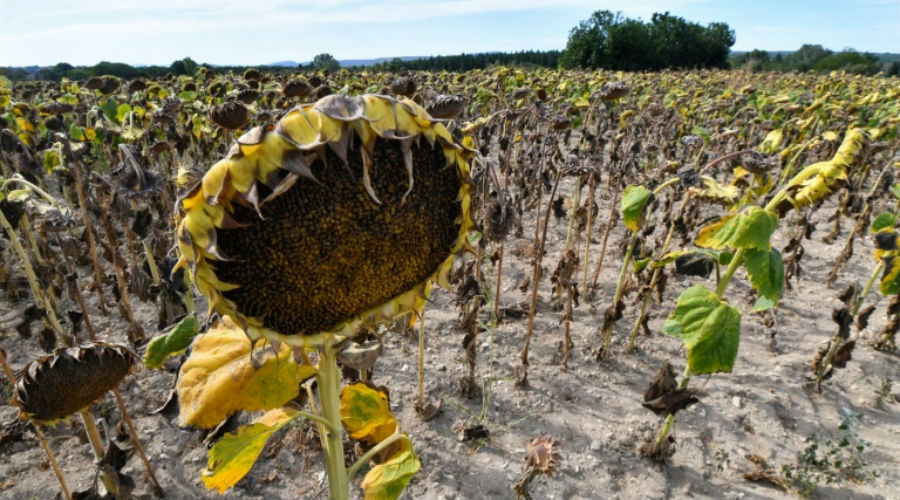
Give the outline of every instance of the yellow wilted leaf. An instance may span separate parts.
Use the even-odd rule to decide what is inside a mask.
[[[341,399],[340,412],[343,425],[353,439],[375,444],[380,442],[394,433],[397,427],[397,421],[390,410],[388,398],[385,393],[372,388],[363,383],[356,383],[345,387],[341,393]]]
[[[196,338],[190,355],[181,368],[176,388],[179,400],[179,425],[210,429],[238,410],[254,411],[277,408],[298,395],[301,381],[316,374],[316,367],[295,363],[289,346],[281,345],[276,357],[269,345],[256,349],[255,358],[261,365],[258,369],[253,367],[250,350],[251,344],[243,331],[226,318],[208,331]]]
[[[620,128],[624,128],[628,125],[628,120],[635,115],[635,111],[630,109],[623,112],[620,116],[619,124]]]
[[[777,151],[781,144],[783,139],[783,130],[779,128],[771,131],[767,134],[759,148],[761,153],[769,155],[773,154]]]
[[[718,183],[714,178],[705,175],[701,177],[701,186],[697,186],[689,188],[691,192],[708,199],[717,200],[723,200],[727,202],[732,202],[736,200],[739,193],[737,187],[733,185],[723,186]]]
[[[383,463],[374,466],[365,476],[361,485],[364,491],[364,500],[394,500],[398,498],[408,483],[419,469],[421,464],[411,448],[401,449],[401,450]]]
[[[298,416],[297,412],[279,408],[269,411],[249,425],[241,427],[236,433],[228,433],[223,437],[210,449],[207,469],[202,472],[202,480],[207,489],[215,489],[221,494],[233,486],[248,473],[254,464],[269,438],[278,430]]]
[[[24,131],[32,133],[36,130],[34,125],[30,121],[23,117],[17,117],[16,122],[19,128]]]

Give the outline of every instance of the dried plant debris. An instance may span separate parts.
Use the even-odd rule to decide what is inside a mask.
[[[532,499],[529,489],[531,482],[539,475],[553,476],[557,471],[562,458],[558,442],[549,436],[539,436],[530,443],[526,451],[525,469],[521,478],[513,487],[518,499],[527,500]]]
[[[645,391],[642,406],[660,415],[666,415],[673,414],[699,401],[696,396],[699,390],[684,388],[677,388],[674,372],[669,362],[665,361],[651,384]]]

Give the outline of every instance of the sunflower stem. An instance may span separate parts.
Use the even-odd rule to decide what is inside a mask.
[[[370,449],[352,465],[347,470],[347,474],[348,478],[352,477],[361,467],[367,463],[376,455],[392,444],[398,441],[407,441],[411,448],[412,445],[411,440],[407,435],[400,432],[398,427],[392,435],[377,444]]]
[[[131,326],[131,330],[128,335],[129,339],[132,343],[136,343],[144,338],[144,331],[137,322],[133,313],[133,309],[128,290],[128,285],[125,275],[125,265],[119,252],[119,245],[115,228],[112,224],[108,215],[111,201],[106,204],[101,206],[101,217],[108,241],[111,252],[121,300],[120,305],[120,311]]]
[[[75,178],[76,194],[81,211],[86,233],[89,251],[91,256],[94,274],[94,281],[99,300],[99,307],[103,313],[107,313],[102,284],[102,274],[92,226],[83,188],[82,183],[81,173],[77,163],[73,163],[71,168]]]
[[[611,307],[613,311],[617,311],[619,302],[622,297],[628,270],[632,260],[637,239],[637,233],[633,232],[631,237],[631,241],[628,245],[619,276]],[[612,332],[616,320],[615,315],[605,320],[601,331],[602,344],[597,353],[597,358],[602,359],[607,358],[609,354]]]
[[[504,248],[505,238],[500,240],[497,252],[498,254],[498,259],[496,277],[496,284],[494,293],[492,310],[494,322],[499,322],[499,308],[501,289],[503,262]]]
[[[30,220],[27,215],[27,213],[23,213],[20,222],[21,230],[25,235],[34,254],[35,261],[39,264],[43,264],[43,258],[32,230],[32,226]]]
[[[607,223],[601,245],[600,256],[592,278],[590,289],[592,291],[596,289],[598,278],[603,266],[609,236],[613,227],[618,219],[616,216],[616,209],[620,195],[619,190],[616,190],[614,194],[613,200],[611,205]],[[585,295],[587,301],[587,292],[588,288],[586,284],[585,287],[586,292]],[[588,266],[588,261],[586,259],[585,266]]]
[[[326,458],[326,469],[329,487],[329,499],[334,500],[347,500],[349,496],[349,486],[347,469],[344,464],[344,454],[341,427],[340,404],[340,390],[341,374],[337,364],[337,354],[334,347],[334,340],[329,340],[320,349],[319,370],[316,375],[323,418],[331,424],[330,428],[321,427],[324,429],[323,448]]]
[[[565,245],[565,250],[569,249],[571,244],[575,218],[574,216],[580,202],[580,197],[582,189],[582,176],[577,176],[576,183],[572,201],[572,211],[567,229],[567,233]]]
[[[120,410],[128,432],[134,444],[140,458],[144,465],[152,484],[151,488],[155,496],[162,498],[165,494],[157,479],[151,463],[146,455],[137,433],[135,426],[128,412],[123,399],[117,387],[113,387],[112,391]]]
[[[662,450],[663,445],[675,421],[675,413],[670,413],[666,418],[654,442],[653,454],[655,455],[659,454]],[[683,389],[687,388],[692,374],[689,365],[686,365],[677,389]]]
[[[834,356],[846,339],[842,338],[838,332],[831,340],[831,345],[820,363],[815,374],[817,387],[820,385],[823,378],[831,365]],[[881,261],[872,272],[863,290],[860,295],[856,297],[856,300],[851,310],[851,317],[856,317],[861,306],[870,292],[878,276],[882,271],[884,267],[884,261]]]
[[[547,235],[547,228],[549,224],[550,213],[552,212],[552,204],[562,175],[558,171],[551,191],[545,214],[544,220],[542,226],[540,223],[540,189],[538,193],[537,212],[536,219],[538,226],[536,229],[536,236],[539,236],[538,229],[543,229],[539,239],[536,238],[535,245],[534,265],[533,274],[532,293],[529,312],[529,319],[526,334],[525,344],[521,354],[521,358],[524,371],[520,382],[525,383],[527,380],[527,372],[530,342],[534,326],[534,318],[536,311],[538,291],[541,278],[542,270],[541,264]]]
[[[592,174],[589,180],[589,195],[587,207],[587,219],[585,235],[585,249],[583,262],[582,295],[586,298],[588,291],[588,281],[589,265],[588,267],[590,253],[591,235],[593,219],[593,209],[595,196],[596,184],[594,175]]]
[[[83,425],[96,460],[99,463],[105,457],[105,446],[93,416],[90,412],[89,407],[78,412],[82,419]],[[118,491],[116,482],[106,472],[101,469],[100,474],[102,482],[109,493],[118,497]]]
[[[64,477],[56,459],[43,433],[40,429],[38,424],[32,421],[32,425],[42,447],[47,455],[49,461],[59,482],[65,498],[68,500],[72,500],[72,495],[65,481]]]
[[[636,338],[647,312],[653,291],[663,270],[662,266],[655,269],[645,295],[643,298],[642,305],[633,327],[626,352],[630,353],[634,351]],[[674,233],[674,217],[670,221],[666,237],[662,246],[659,251],[660,258],[667,253]],[[685,196],[679,208],[679,213],[683,212],[685,206],[690,198],[689,196]]]
[[[420,419],[424,419],[424,411],[425,405],[424,392],[425,344],[424,308],[421,312],[419,319],[418,346],[418,371],[417,392],[418,396],[417,403],[417,412]]]
[[[161,282],[161,279],[156,261],[154,257],[151,249],[147,241],[142,238],[142,244],[148,265],[154,284],[158,286]]]
[[[45,314],[52,328],[56,334],[58,340],[67,346],[73,345],[74,341],[71,337],[64,332],[55,312],[49,292],[45,293],[42,289],[29,259],[24,249],[19,241],[17,234],[1,210],[0,213],[0,224],[6,232],[13,248],[22,263],[23,268],[32,293],[35,305],[44,309]]]

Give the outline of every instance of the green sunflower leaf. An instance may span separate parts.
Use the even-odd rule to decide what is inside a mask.
[[[781,255],[777,249],[772,248],[767,251],[752,249],[745,250],[743,265],[749,274],[752,284],[760,296],[750,312],[757,312],[766,310],[776,306],[782,296],[784,284],[784,268]]]
[[[124,103],[117,106],[116,113],[115,117],[117,122],[121,124],[127,119],[128,114],[132,111],[132,107],[128,103]]]
[[[160,368],[165,360],[170,356],[183,353],[197,334],[199,330],[199,325],[195,315],[189,315],[184,318],[175,326],[168,333],[154,337],[149,343],[143,359],[143,364],[147,367],[153,369]]]
[[[646,205],[651,199],[653,192],[644,187],[639,185],[631,185],[626,187],[622,196],[621,205],[621,211],[625,226],[633,232],[638,231]]]
[[[702,285],[697,285],[684,291],[678,298],[675,310],[663,326],[662,333],[683,338],[687,352],[687,362],[693,374],[706,374],[731,371],[736,358],[739,345],[741,314],[739,310],[720,299]]]
[[[701,228],[695,241],[696,246],[720,250],[728,248],[735,249],[745,248],[750,249],[768,250],[771,236],[777,224],[777,215],[756,206],[751,206],[748,210],[735,214],[722,217],[708,224]]]
[[[74,123],[72,123],[69,128],[69,136],[75,141],[85,141],[85,136],[84,129],[78,126]]]
[[[892,227],[897,224],[897,219],[892,213],[886,212],[878,215],[873,221],[871,225],[870,229],[872,233],[876,233],[884,229]]]

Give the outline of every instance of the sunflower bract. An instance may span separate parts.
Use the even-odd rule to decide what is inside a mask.
[[[177,235],[182,264],[191,268],[199,290],[210,298],[210,309],[231,317],[253,338],[263,337],[294,343],[315,343],[323,334],[352,335],[358,328],[422,309],[433,282],[445,283],[454,254],[466,249],[466,235],[473,226],[470,209],[472,187],[468,162],[474,152],[458,144],[446,128],[411,100],[372,95],[353,97],[334,95],[289,111],[276,125],[249,130],[180,202]]]

